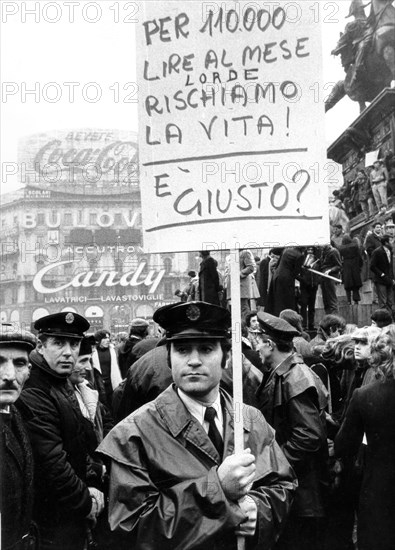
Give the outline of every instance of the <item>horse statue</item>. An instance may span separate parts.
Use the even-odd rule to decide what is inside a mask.
[[[363,5],[362,0],[352,0],[348,17],[354,16],[354,21],[348,23],[335,48],[331,53],[335,55],[340,55],[342,64],[346,74],[345,79],[336,83],[330,95],[325,103],[325,111],[329,110],[346,95],[359,103],[361,113],[365,109],[365,102],[371,102],[385,87],[390,86],[395,79],[395,9],[391,0],[372,0],[369,18],[365,13],[365,9],[369,4]]]

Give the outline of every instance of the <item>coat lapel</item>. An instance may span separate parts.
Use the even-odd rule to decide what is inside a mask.
[[[224,455],[221,457],[202,426],[189,412],[178,395],[174,384],[168,388],[157,398],[156,403],[157,409],[173,436],[179,439],[183,439],[186,445],[191,445],[200,452],[209,457],[211,461],[218,465],[222,463],[224,457],[228,456],[234,453],[234,414],[232,402],[227,393],[221,390],[221,400],[223,404],[224,438]],[[249,432],[248,427],[244,426],[244,433]]]

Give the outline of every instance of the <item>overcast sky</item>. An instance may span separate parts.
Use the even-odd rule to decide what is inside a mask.
[[[1,4],[2,16],[1,41],[2,115],[1,146],[3,175],[1,189],[2,193],[13,191],[18,185],[16,176],[4,178],[4,163],[17,162],[17,144],[20,137],[39,132],[49,132],[54,129],[101,128],[114,128],[137,131],[137,103],[132,102],[135,98],[135,29],[136,23],[132,21],[138,18],[137,4],[133,2],[111,0],[98,2],[78,1],[72,2],[60,1],[20,2],[2,0]],[[349,1],[328,2],[316,1],[318,18],[322,24],[323,48],[324,85],[342,79],[344,75],[339,58],[333,58],[330,53],[346,23],[345,17],[349,9]],[[346,98],[325,116],[327,146],[359,115],[358,105]],[[38,90],[38,96],[25,93],[33,89]],[[93,103],[96,93],[100,99]],[[36,7],[35,13],[28,12]]]

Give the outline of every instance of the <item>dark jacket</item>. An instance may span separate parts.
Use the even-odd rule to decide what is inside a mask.
[[[23,417],[31,441],[35,463],[35,491],[34,518],[41,530],[45,530],[46,536],[58,541],[58,548],[68,547],[70,531],[75,532],[76,540],[75,548],[78,549],[80,543],[85,537],[85,517],[89,514],[92,504],[87,484],[87,466],[88,454],[94,451],[97,442],[91,423],[82,416],[73,388],[67,378],[54,372],[38,352],[34,350],[30,355],[32,366],[31,374],[17,402],[17,406]]]
[[[217,305],[219,305],[219,298],[218,294],[220,287],[216,261],[210,256],[209,256],[202,259],[199,271],[199,300]]]
[[[235,529],[245,518],[238,505],[226,498],[221,488],[217,472],[222,460],[200,423],[189,413],[172,385],[154,401],[144,406],[115,427],[101,444],[98,450],[111,458],[109,518],[111,528],[123,532],[129,548],[136,550],[148,549],[175,550],[232,550],[236,548]],[[271,548],[288,513],[296,483],[292,470],[275,441],[274,432],[257,410],[244,405],[244,444],[256,456],[256,468],[254,484],[250,494],[257,504],[257,524],[256,535],[248,541],[250,549]],[[224,457],[234,453],[234,406],[231,397],[223,391],[224,431]]]
[[[262,259],[259,265],[259,276],[257,280],[258,288],[260,297],[257,301],[257,305],[263,306],[266,304],[268,289],[269,272],[269,268],[270,256],[265,257],[267,258]]]
[[[319,265],[320,271],[325,272],[331,275],[336,277],[340,274],[341,268],[341,259],[339,251],[335,247],[329,246],[324,247],[321,259]]]
[[[1,502],[1,541],[3,550],[10,548],[14,550],[21,550],[26,548],[27,539],[26,535],[30,533],[29,538],[32,539],[31,523],[33,502],[33,457],[29,438],[21,417],[15,406],[11,404],[9,413],[0,413],[0,480]],[[30,549],[34,548],[31,540]]]
[[[131,334],[125,342],[119,347],[117,352],[118,356],[118,362],[122,378],[124,378],[127,374],[128,369],[134,361],[136,359],[133,355],[133,349],[136,344],[142,340],[141,336]]]
[[[359,247],[357,243],[350,243],[339,246],[340,255],[343,262],[342,279],[345,290],[362,287],[361,270],[363,263]]]
[[[374,279],[373,279],[376,284],[381,284],[387,286],[392,286],[394,277],[393,273],[393,269],[392,250],[388,249],[390,253],[390,261],[388,261],[387,254],[383,246],[379,246],[381,247],[375,249],[371,257],[371,264],[370,268],[374,275]]]
[[[321,517],[325,515],[324,502],[323,483],[327,482],[327,439],[325,423],[325,408],[327,404],[327,393],[319,377],[308,368],[298,354],[292,354],[280,364],[262,384],[258,391],[259,408],[271,426],[275,429],[276,439],[288,460],[297,474],[299,485],[295,498],[293,512],[296,516],[313,517]]]
[[[381,246],[381,240],[379,236],[372,232],[366,238],[364,245],[367,253],[370,258],[372,254],[375,249]]]
[[[273,275],[270,285],[265,311],[277,316],[285,309],[296,309],[295,290],[295,280],[299,275],[304,259],[302,252],[297,248],[291,248],[284,249],[276,270]]]
[[[378,381],[356,390],[353,395],[342,426],[335,440],[335,452],[338,457],[351,458],[357,453],[365,432],[367,441],[365,448],[365,460],[362,485],[360,492],[358,519],[358,550],[393,550],[395,546],[395,501],[394,497],[395,477],[395,379],[383,381]]]

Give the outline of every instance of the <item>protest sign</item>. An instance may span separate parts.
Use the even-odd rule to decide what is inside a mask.
[[[260,248],[269,242],[284,245],[322,243],[329,241],[323,104],[316,101],[315,89],[321,85],[321,40],[319,24],[315,20],[311,2],[292,3],[195,2],[146,2],[141,5],[141,19],[138,25],[139,143],[144,248],[146,252],[200,250],[211,243],[211,248],[235,249],[256,243]]]

